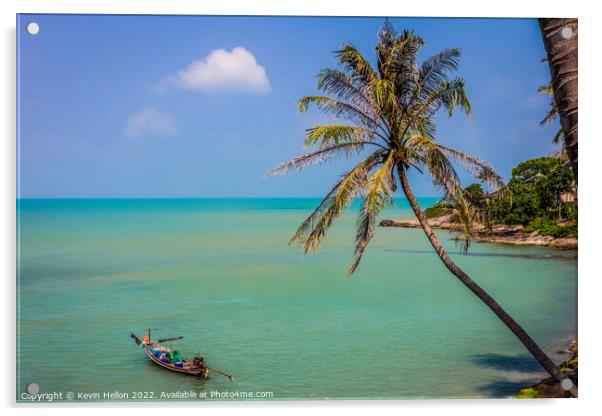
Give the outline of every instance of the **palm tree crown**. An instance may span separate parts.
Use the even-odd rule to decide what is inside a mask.
[[[325,95],[303,97],[298,104],[299,112],[305,112],[311,104],[328,114],[347,122],[340,125],[319,125],[306,130],[305,146],[314,150],[278,166],[270,174],[283,174],[292,169],[300,169],[337,157],[353,157],[367,154],[363,150],[370,149],[369,153],[337,182],[313,212],[301,225],[289,243],[303,242],[305,252],[317,248],[334,220],[359,196],[361,203],[355,240],[355,258],[347,274],[353,273],[358,266],[365,249],[373,235],[377,217],[384,208],[393,203],[393,195],[397,189],[396,170],[400,180],[404,180],[406,170],[415,169],[422,173],[427,170],[435,186],[447,199],[455,204],[463,225],[466,243],[470,240],[472,217],[456,172],[452,162],[459,162],[476,177],[495,188],[503,182],[491,167],[479,159],[437,143],[433,116],[443,109],[450,117],[456,108],[470,116],[471,108],[466,95],[464,79],[449,76],[457,69],[460,53],[458,49],[446,49],[417,65],[417,55],[424,42],[420,37],[409,31],[397,32],[387,20],[379,32],[376,48],[376,69],[351,45],[345,44],[336,53],[340,69],[324,69],[318,75],[318,87]]]

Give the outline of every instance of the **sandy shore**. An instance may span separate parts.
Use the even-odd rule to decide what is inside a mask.
[[[527,233],[523,232],[523,226],[518,225],[514,226],[496,226],[489,232],[483,229],[476,229],[472,240],[476,241],[516,245],[535,246],[542,246],[563,249],[577,249],[578,245],[578,240],[574,238],[557,238],[549,236],[543,236],[535,232]],[[449,216],[442,216],[435,218],[428,219],[429,223],[433,229],[454,230],[460,231],[461,227],[451,222]],[[417,219],[411,219],[409,220],[381,220],[380,227],[421,228]]]

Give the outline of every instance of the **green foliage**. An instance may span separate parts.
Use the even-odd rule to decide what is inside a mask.
[[[528,398],[550,398],[555,396],[550,396],[534,388],[525,388],[520,390],[516,397],[521,399]]]
[[[444,198],[436,203],[431,207],[425,209],[423,212],[427,218],[436,218],[445,215],[451,214],[454,208],[453,203],[447,202]]]
[[[525,161],[516,166],[512,171],[512,179],[516,181],[523,182],[532,178],[538,175],[546,175],[561,165],[558,159],[551,157],[542,157]]]
[[[527,225],[524,229],[525,232],[530,232],[537,231],[541,235],[550,236],[558,238],[571,237],[577,238],[577,223],[574,223],[564,226],[559,225],[548,217],[537,217]]]
[[[474,204],[480,204],[483,200],[484,192],[481,185],[476,183],[473,183],[464,189],[465,196],[468,201]]]
[[[495,221],[510,225],[515,224],[527,225],[538,217],[555,218],[574,218],[574,210],[569,205],[561,203],[561,195],[571,192],[573,179],[571,169],[563,167],[559,159],[550,157],[543,157],[524,162],[515,167],[512,172],[512,178],[506,187],[510,197],[502,198],[494,198],[490,203],[489,209],[490,215]]]
[[[511,197],[496,199],[492,204],[492,210],[493,218],[507,225],[517,224],[521,224],[525,225],[537,216],[543,214],[538,194],[530,185],[518,181],[512,182],[508,186]]]
[[[463,195],[469,209],[473,211],[482,209],[485,205],[485,199],[484,197],[485,193],[481,185],[474,182],[463,190]],[[427,218],[434,218],[450,214],[454,214],[456,206],[453,201],[444,198],[436,203],[423,211]]]
[[[447,207],[437,206],[437,204],[435,204],[435,205],[424,210],[425,215],[428,219],[432,218],[436,218],[444,215],[449,212],[449,208]]]
[[[484,197],[485,193],[481,185],[477,183],[473,183],[467,187],[463,190],[464,196],[468,204],[471,209],[475,214],[484,210],[486,203]]]
[[[463,194],[473,221],[484,224],[489,230],[493,224],[503,224],[510,225],[523,224],[525,232],[538,232],[539,234],[558,238],[569,237],[577,238],[576,207],[570,203],[562,203],[561,195],[572,191],[573,175],[569,168],[563,167],[560,160],[552,157],[544,157],[526,161],[516,166],[512,172],[513,176],[504,191],[499,193],[492,198],[487,198],[481,184],[473,183],[464,189]],[[455,214],[457,208],[452,201],[443,199],[424,211],[427,218],[433,218],[449,214]],[[556,224],[557,219],[574,220],[574,222],[564,226]]]

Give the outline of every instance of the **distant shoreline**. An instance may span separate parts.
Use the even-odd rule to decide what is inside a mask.
[[[472,238],[474,241],[503,244],[522,246],[532,246],[547,247],[570,250],[578,248],[578,240],[575,238],[557,238],[550,236],[545,236],[541,235],[536,232],[527,233],[523,232],[523,226],[519,225],[513,226],[496,226],[490,231],[481,228],[476,229]],[[442,216],[427,220],[433,229],[438,229],[454,231],[460,231],[463,229],[459,225],[451,222],[449,216]],[[392,220],[386,219],[381,221],[379,225],[383,227],[420,228],[420,224],[417,219],[403,220]]]

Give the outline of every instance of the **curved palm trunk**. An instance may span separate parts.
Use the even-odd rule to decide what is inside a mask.
[[[539,19],[539,23],[542,34],[551,76],[554,99],[558,110],[560,122],[564,135],[565,148],[567,152],[576,183],[578,179],[578,90],[578,19]],[[572,28],[573,33],[571,39],[565,39],[561,34],[564,27]]]
[[[567,378],[544,352],[517,322],[484,290],[452,261],[435,235],[426,218],[420,209],[408,183],[404,168],[398,165],[398,172],[404,193],[408,200],[428,239],[439,257],[449,271],[453,274],[470,290],[492,310],[501,320],[517,337],[547,372],[560,382]],[[570,394],[577,398],[577,388],[574,384]]]

